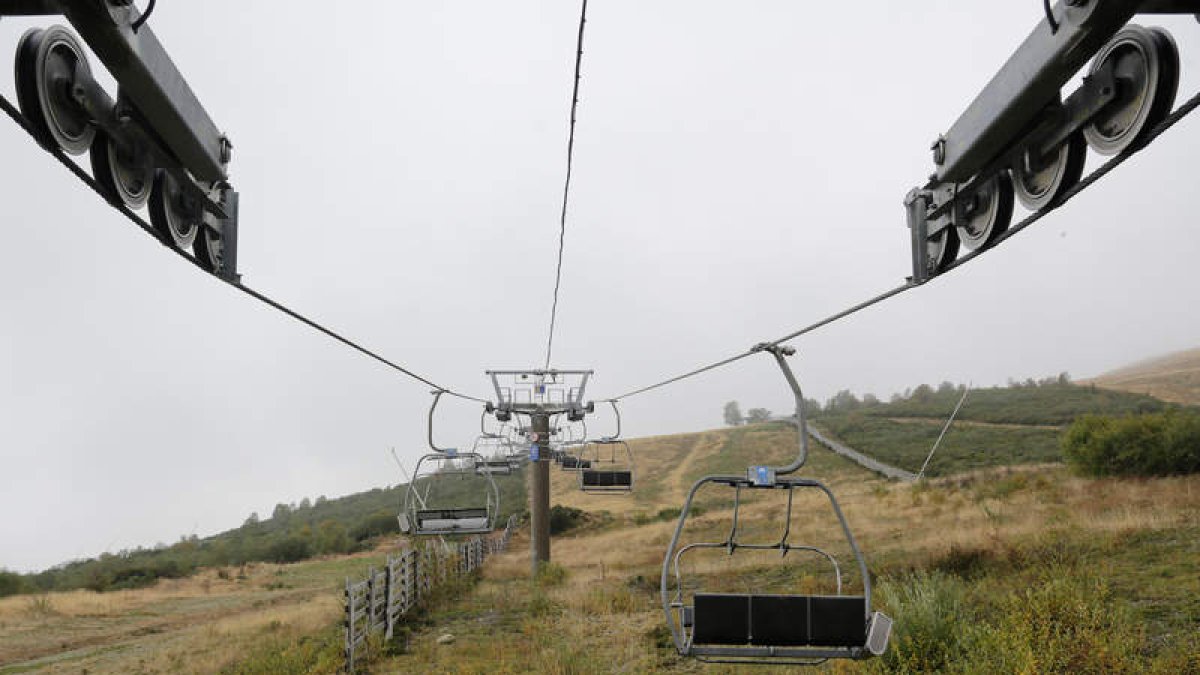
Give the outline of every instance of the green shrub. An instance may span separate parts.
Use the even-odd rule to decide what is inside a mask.
[[[1169,410],[1164,412],[1132,415],[1119,418],[1090,415],[1081,418],[1071,425],[1063,439],[1063,451],[1069,463],[1080,473],[1093,476],[1126,475],[1155,476],[1194,473],[1200,471],[1200,412],[1181,410]]]
[[[1145,639],[1140,627],[1125,607],[1114,603],[1108,588],[1103,582],[1079,577],[1063,568],[1057,568],[1057,574],[1022,592],[1011,593],[1000,603],[998,615],[991,621],[964,624],[962,642],[967,672],[1090,673],[1125,673],[1144,672],[1146,668],[1142,652]]]
[[[552,562],[543,562],[539,564],[537,578],[537,584],[542,587],[557,586],[561,585],[566,579],[568,575],[568,570],[562,566]]]
[[[549,526],[551,535],[557,535],[579,526],[582,525],[585,519],[585,513],[580,509],[556,504],[551,507],[550,513]]]
[[[887,580],[879,585],[879,595],[883,608],[895,621],[891,642],[881,664],[890,672],[920,673],[941,671],[960,661],[962,649],[959,640],[959,627],[971,622],[965,599],[967,589],[960,580],[938,572],[930,573],[919,572],[893,580]]]
[[[27,584],[23,577],[18,573],[0,569],[0,597],[18,594],[27,590]]]
[[[308,541],[300,537],[292,536],[277,541],[269,547],[269,558],[272,562],[281,563],[289,563],[301,561],[309,557],[310,553]]]

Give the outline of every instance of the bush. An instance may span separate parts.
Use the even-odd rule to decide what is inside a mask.
[[[883,607],[896,621],[890,647],[884,656],[882,665],[890,672],[934,672],[946,669],[959,661],[963,650],[960,644],[959,627],[972,621],[967,611],[966,588],[962,581],[938,572],[920,573],[881,583],[879,589]]]
[[[550,534],[555,535],[560,534],[583,524],[585,518],[585,514],[581,509],[554,504],[551,508],[549,522]]]
[[[310,553],[308,541],[300,537],[292,536],[275,542],[270,546],[268,557],[272,562],[281,563],[289,563],[301,561],[309,557]]]
[[[18,594],[27,591],[25,579],[18,573],[0,569],[0,597]]]
[[[1200,472],[1200,411],[1169,410],[1161,413],[1137,414],[1119,418],[1090,415],[1084,416],[1071,425],[1063,440],[1063,451],[1069,463],[1080,473],[1093,476],[1126,475],[1157,476]]]
[[[384,511],[377,511],[361,522],[351,530],[350,537],[358,542],[374,537],[399,532],[399,524],[395,513]]]
[[[992,621],[971,624],[965,628],[962,643],[977,672],[1097,673],[1145,672],[1146,664],[1142,653],[1145,637],[1141,628],[1126,607],[1115,603],[1107,586],[1102,582],[1085,578],[1059,570],[1061,574],[1052,576],[1022,592],[1010,594],[1000,604],[999,615]]]

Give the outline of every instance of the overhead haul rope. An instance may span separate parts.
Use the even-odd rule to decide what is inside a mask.
[[[1098,181],[1122,163],[1148,146],[1162,134],[1200,106],[1200,93],[1196,93],[1141,139],[1107,161],[1046,206],[1023,219],[998,236],[992,245],[970,252],[951,263],[938,275],[919,283],[909,281],[901,285],[764,344],[773,346],[781,344],[831,324],[926,283],[945,276],[950,272],[964,266],[982,254],[993,249],[1063,205],[1072,198]],[[762,350],[752,348],[721,360],[605,400],[617,401],[656,389],[730,364],[752,355]]]
[[[214,278],[329,337],[398,372],[453,396],[468,400],[485,403],[485,399],[474,397],[446,388],[371,350],[253,288],[236,281],[210,274]],[[207,272],[197,261],[163,239],[151,224],[123,204],[107,203],[182,259]],[[105,195],[93,178],[57,148],[49,148],[38,143],[85,184],[107,201]],[[37,142],[38,138],[30,123],[19,110],[4,96],[0,94],[0,107]]]
[[[569,130],[566,159],[566,167],[560,221],[559,241],[553,298],[546,350],[545,369],[549,369],[550,365],[562,269],[566,222],[569,200],[575,131],[576,123],[584,31],[586,20],[587,0],[583,0],[578,27],[577,45],[571,106],[570,107]]]

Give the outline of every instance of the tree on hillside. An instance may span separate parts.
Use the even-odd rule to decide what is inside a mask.
[[[880,399],[872,393],[865,393],[862,399],[862,405],[865,407],[872,407],[880,405],[881,403]]]
[[[752,408],[747,411],[746,422],[750,424],[764,422],[770,419],[771,415],[771,411],[764,408]]]
[[[854,394],[849,389],[845,389],[838,392],[835,396],[828,400],[825,408],[827,412],[848,412],[856,409],[860,407],[860,402]]]
[[[737,401],[728,401],[724,407],[724,421],[727,426],[736,426],[740,425],[744,422],[741,412],[740,407]]]

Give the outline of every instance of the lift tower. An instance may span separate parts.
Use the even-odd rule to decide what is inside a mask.
[[[515,414],[529,417],[530,467],[531,560],[531,572],[535,577],[542,563],[550,562],[549,503],[549,463],[554,458],[550,445],[550,420],[551,416],[566,415],[569,422],[582,421],[587,413],[594,412],[594,402],[584,403],[585,388],[593,370],[532,369],[486,371],[495,388],[496,402],[487,404],[486,411],[495,415],[499,422],[509,422]]]

